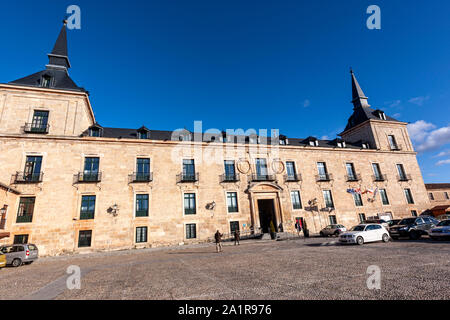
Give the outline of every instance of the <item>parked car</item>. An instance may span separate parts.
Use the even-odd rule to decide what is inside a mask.
[[[421,217],[417,217],[405,218],[400,221],[398,225],[392,226],[389,231],[392,239],[396,240],[401,237],[407,237],[413,240],[420,239],[423,235],[427,235],[429,230],[436,226],[438,224],[438,220],[428,216]]]
[[[450,238],[450,220],[445,220],[440,222],[436,225],[436,226],[429,231],[429,235],[431,239],[436,240],[444,239],[446,238]]]
[[[388,242],[390,237],[389,238],[389,233],[387,229],[383,225],[379,224],[361,224],[352,228],[351,231],[340,234],[339,239],[340,243],[348,243],[361,245],[368,242],[372,242],[379,241]]]
[[[391,220],[387,221],[387,222],[389,226],[389,228],[395,225],[399,225],[397,224],[402,220],[400,219],[395,219]]]
[[[7,262],[6,257],[1,251],[0,253],[0,269],[5,267]]]
[[[19,267],[23,264],[30,264],[38,259],[38,248],[33,244],[15,244],[11,245],[5,246],[0,247],[0,251],[6,256],[7,265],[11,265],[15,267]]]
[[[319,234],[323,237],[328,236],[338,236],[343,232],[347,231],[347,230],[343,225],[337,224],[331,224],[333,225],[329,225],[321,230]]]
[[[439,220],[441,221],[445,220],[449,220],[450,218],[450,214],[448,213],[444,214],[441,215],[436,217],[438,221]]]
[[[363,220],[362,224],[380,224],[388,230],[389,230],[389,225],[387,221],[382,219],[369,219],[364,221]]]

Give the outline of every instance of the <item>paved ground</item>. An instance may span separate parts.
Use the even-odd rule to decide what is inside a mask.
[[[44,258],[30,265],[17,268],[6,268],[0,271],[0,299],[219,299],[450,299],[450,242],[433,242],[426,240],[367,244],[363,246],[350,246],[333,244],[334,238],[278,241],[247,241],[236,247],[226,244],[223,253],[217,254],[213,244],[167,249],[151,249]],[[68,290],[66,286],[66,268],[71,265],[80,265],[82,276],[80,290]],[[381,290],[368,290],[366,283],[368,276],[366,272],[369,265],[378,265],[381,269]]]

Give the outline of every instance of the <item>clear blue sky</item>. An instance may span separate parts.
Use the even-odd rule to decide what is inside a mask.
[[[415,148],[422,150],[419,160],[426,182],[450,182],[450,1],[359,0],[323,1],[168,0],[150,1],[2,1],[0,15],[2,49],[0,53],[1,66],[0,83],[8,82],[43,69],[58,33],[68,5],[79,4],[82,13],[81,30],[69,30],[69,53],[72,66],[70,74],[77,84],[90,91],[92,104],[98,121],[102,126],[137,128],[144,124],[151,129],[171,130],[182,127],[193,129],[193,120],[203,120],[203,129],[250,128],[278,128],[282,134],[293,137],[316,136],[334,138],[344,127],[352,111],[349,67],[353,67],[370,104],[401,120],[413,123]],[[371,3],[381,7],[382,30],[366,29],[366,9]]]

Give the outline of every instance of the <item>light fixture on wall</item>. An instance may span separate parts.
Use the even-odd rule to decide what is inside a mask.
[[[116,203],[115,204],[111,206],[108,210],[108,212],[114,216],[115,218],[118,215],[119,207]]]
[[[216,205],[215,201],[212,202],[207,204],[206,207],[207,210],[214,210]]]
[[[8,207],[9,206],[5,204],[0,210],[0,214],[1,216],[5,215]]]

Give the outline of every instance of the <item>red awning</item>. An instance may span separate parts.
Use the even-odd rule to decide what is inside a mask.
[[[2,232],[4,233],[0,233],[0,239],[9,237],[10,235],[10,233],[8,232]]]
[[[445,210],[450,207],[450,205],[438,205],[440,206],[436,206],[431,209],[432,211],[437,210]]]

